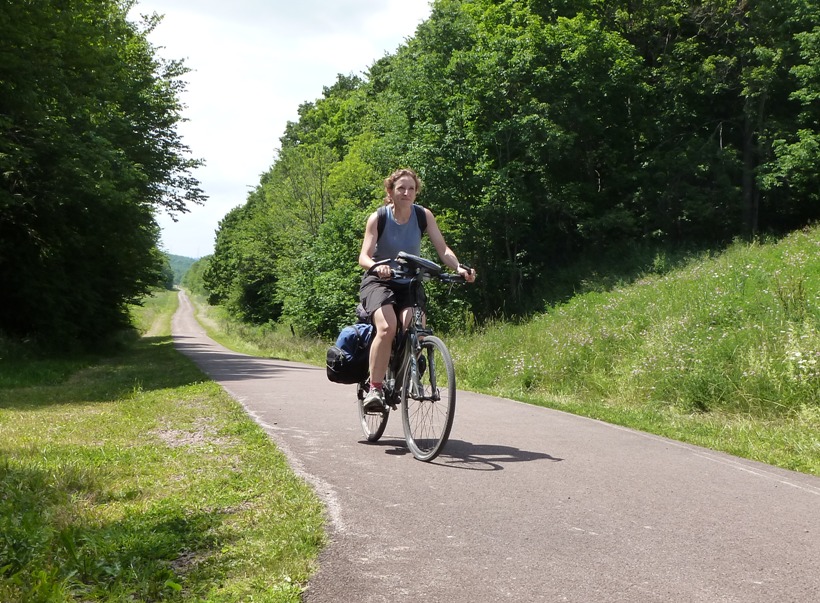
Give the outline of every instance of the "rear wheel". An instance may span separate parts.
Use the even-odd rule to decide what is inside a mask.
[[[401,400],[403,424],[407,444],[416,459],[429,462],[438,456],[446,443],[453,424],[456,399],[455,370],[451,356],[444,343],[438,337],[427,335],[421,345],[421,352],[419,357],[408,362],[404,378]]]
[[[389,413],[387,409],[381,412],[376,413],[364,411],[363,400],[369,388],[367,383],[359,384],[358,391],[358,399],[357,403],[361,426],[364,435],[368,442],[375,442],[379,440],[383,434],[387,424]]]

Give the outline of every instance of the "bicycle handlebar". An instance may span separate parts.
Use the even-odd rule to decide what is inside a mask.
[[[398,278],[417,277],[433,279],[448,283],[463,283],[467,282],[463,275],[455,273],[444,273],[439,265],[432,261],[424,258],[403,252],[400,252],[395,260],[401,267],[397,269],[391,268],[391,278],[394,279]],[[379,266],[390,263],[392,259],[386,259],[375,262],[367,271],[367,274],[374,274],[374,269]],[[459,267],[469,271],[471,267],[459,263]]]
[[[467,283],[466,279],[463,275],[459,274],[451,273],[447,273],[438,275],[438,280],[448,283]]]

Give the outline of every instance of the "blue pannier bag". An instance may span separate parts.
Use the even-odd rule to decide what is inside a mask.
[[[343,384],[353,384],[362,382],[367,378],[369,370],[369,352],[375,330],[372,324],[360,323],[343,328],[335,343],[327,350],[327,376],[330,381]]]

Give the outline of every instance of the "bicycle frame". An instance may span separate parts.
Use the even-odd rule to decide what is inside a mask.
[[[409,374],[415,374],[417,367],[413,367],[414,371],[408,372],[406,367],[410,363],[416,363],[421,347],[419,336],[433,335],[433,330],[423,326],[424,312],[420,304],[420,291],[423,286],[421,278],[415,277],[407,284],[414,289],[413,296],[413,314],[407,328],[400,324],[394,341],[390,359],[388,381],[385,382],[385,399],[394,411],[398,406],[401,390],[405,385],[399,376]],[[435,394],[427,399],[435,400],[437,396]]]

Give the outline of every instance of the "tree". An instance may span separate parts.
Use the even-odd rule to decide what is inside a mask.
[[[193,293],[204,297],[208,295],[204,282],[204,275],[210,264],[212,256],[208,255],[196,260],[184,274],[181,281],[181,285]]]
[[[645,173],[637,179],[639,196],[648,215],[653,217],[650,232],[677,239],[726,240],[736,235],[753,236],[760,230],[774,231],[796,226],[818,212],[802,211],[799,219],[784,220],[786,213],[793,213],[795,202],[805,210],[810,208],[802,200],[809,191],[789,186],[784,163],[789,163],[787,148],[799,139],[800,122],[808,115],[800,109],[797,74],[804,73],[817,53],[804,45],[820,16],[817,4],[804,0],[745,2],[726,0],[706,0],[699,2],[600,3],[596,7],[606,26],[620,31],[641,54],[646,71],[644,78],[650,95],[642,129],[641,163]]]
[[[281,227],[269,218],[269,207],[262,185],[248,195],[247,203],[231,210],[219,224],[214,252],[203,275],[203,282],[209,293],[209,303],[222,304],[235,316],[242,320],[259,324],[277,320],[282,312],[276,293],[280,276],[276,266],[281,254],[280,247],[276,241]]]
[[[640,63],[630,45],[620,35],[603,30],[598,22],[580,13],[572,18],[549,16],[549,22],[531,10],[528,3],[487,1],[442,2],[394,62],[395,88],[405,102],[411,125],[409,164],[419,166],[428,189],[424,197],[444,218],[464,254],[477,263],[484,276],[479,286],[484,314],[522,312],[531,301],[525,283],[538,282],[555,262],[563,262],[583,243],[602,244],[616,237],[634,236],[638,222],[625,200],[634,168],[635,119],[629,105],[640,101]]]
[[[330,195],[328,179],[331,171],[338,160],[333,150],[322,144],[301,144],[282,149],[273,170],[273,175],[266,185],[266,193],[279,220],[290,225],[290,230],[296,233],[299,240],[304,240],[317,235],[319,227],[324,221],[327,213],[332,207],[333,201]]]
[[[785,117],[779,118],[777,123],[791,126],[772,129],[766,138],[771,150],[768,160],[760,169],[761,189],[768,194],[762,209],[770,221],[775,223],[779,230],[796,228],[820,217],[820,173],[815,166],[820,165],[820,59],[820,26],[816,25],[820,20],[820,8],[808,3],[802,6],[793,6],[789,14],[792,20],[799,20],[801,27],[792,27],[794,43],[791,47],[790,60],[785,62],[789,77],[794,78],[795,85],[788,88],[791,113]]]
[[[569,266],[586,256],[605,257],[630,245],[714,245],[762,231],[781,232],[820,217],[818,162],[820,158],[820,6],[811,1],[663,0],[435,0],[431,16],[401,48],[370,65],[366,80],[341,76],[315,101],[302,104],[297,122],[288,125],[278,160],[265,178],[267,213],[256,216],[273,224],[278,294],[286,318],[308,329],[326,330],[339,316],[343,276],[329,276],[327,288],[311,267],[329,270],[341,260],[354,264],[362,229],[352,210],[368,212],[381,196],[380,180],[397,167],[413,167],[425,182],[419,202],[432,208],[449,243],[464,261],[476,265],[481,275],[476,287],[464,288],[472,311],[481,318],[523,314],[541,309],[555,268]],[[332,248],[328,233],[353,247],[351,253]]]
[[[148,19],[142,30],[125,18],[132,3],[103,0],[95,2],[46,0],[4,3],[0,16],[0,177],[0,329],[13,336],[31,337],[50,344],[74,340],[93,342],[128,323],[127,304],[136,302],[161,279],[165,260],[157,248],[159,230],[153,215],[159,210],[184,212],[188,203],[205,200],[198,184],[188,173],[200,162],[186,158],[188,151],[174,129],[181,119],[178,95],[185,70],[181,63],[159,61],[145,36],[159,18]]]
[[[297,328],[300,332],[334,338],[343,326],[355,320],[355,307],[358,302],[358,291],[361,275],[357,260],[365,220],[368,212],[348,203],[340,203],[328,214],[327,219],[320,227],[317,237],[289,262],[289,269],[283,274],[279,289],[279,294],[283,304],[283,320]]]

